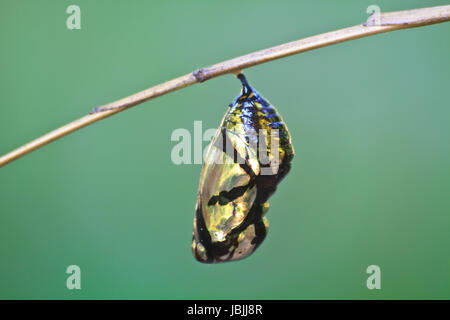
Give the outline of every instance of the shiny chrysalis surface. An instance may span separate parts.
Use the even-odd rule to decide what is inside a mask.
[[[193,254],[198,261],[206,263],[215,263],[242,259],[252,254],[265,238],[268,230],[268,222],[265,215],[269,207],[267,200],[275,191],[277,186],[290,170],[294,152],[288,129],[275,108],[248,84],[244,76],[240,73],[238,77],[242,83],[241,93],[229,107],[206,153],[201,174],[194,219],[194,226],[192,246]]]

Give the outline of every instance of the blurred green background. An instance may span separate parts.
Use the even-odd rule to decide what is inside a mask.
[[[290,129],[296,153],[292,170],[271,200],[269,237],[249,259],[220,265],[206,265],[196,262],[191,253],[192,222],[201,165],[174,165],[171,161],[171,132],[179,127],[193,130],[194,120],[203,120],[203,130],[217,127],[228,105],[240,91],[239,82],[232,76],[225,76],[164,96],[78,131],[0,169],[0,298],[5,299],[327,299],[389,299],[450,298],[450,126],[450,22],[437,25],[378,35],[316,50],[251,68],[245,72],[251,84],[278,108]],[[2,0],[0,6],[1,75],[0,146],[1,155],[59,126],[83,116],[93,108],[203,67],[240,55],[301,38],[361,23],[367,19],[366,7],[377,3],[383,12],[445,4],[449,1],[227,1],[137,1],[75,0],[32,1]],[[81,266],[82,290],[66,289],[66,267],[72,264]],[[81,7],[81,30],[66,29],[66,8],[73,3]],[[381,290],[366,289],[366,267],[373,264],[381,266]]]

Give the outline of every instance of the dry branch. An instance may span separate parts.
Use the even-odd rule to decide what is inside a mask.
[[[338,43],[381,33],[415,27],[434,24],[450,20],[450,5],[442,6],[394,12],[382,13],[374,19],[373,15],[366,23],[322,34],[291,42],[249,54],[219,63],[209,67],[200,69],[188,74],[153,87],[95,109],[94,112],[61,127],[36,139],[1,157],[0,162],[1,167],[47,144],[79,129],[149,100],[183,88],[201,82],[226,74],[231,73],[260,64],[292,55]]]

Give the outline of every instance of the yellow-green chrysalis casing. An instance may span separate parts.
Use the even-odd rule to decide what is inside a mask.
[[[264,215],[269,207],[267,200],[275,191],[277,186],[290,170],[294,152],[289,132],[281,117],[273,106],[248,84],[244,76],[240,73],[238,77],[242,83],[241,93],[229,107],[206,153],[200,179],[194,222],[192,248],[194,256],[198,261],[206,263],[215,263],[242,259],[252,254],[265,238],[268,230],[268,222]]]

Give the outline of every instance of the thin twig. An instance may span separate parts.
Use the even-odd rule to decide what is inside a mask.
[[[393,12],[383,13],[376,17],[376,25],[370,18],[366,23],[306,38],[252,53],[216,64],[209,67],[200,69],[183,76],[145,90],[95,109],[92,113],[59,128],[36,139],[1,157],[0,162],[1,167],[47,144],[79,129],[146,101],[195,84],[226,74],[231,73],[260,64],[292,55],[338,43],[368,36],[402,29],[434,24],[450,20],[450,5]]]

